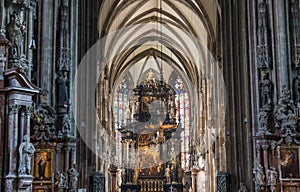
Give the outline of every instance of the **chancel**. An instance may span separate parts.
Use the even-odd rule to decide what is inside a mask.
[[[234,191],[277,192],[300,191],[300,9],[300,0],[78,0],[0,0],[0,192],[150,192],[225,192]]]

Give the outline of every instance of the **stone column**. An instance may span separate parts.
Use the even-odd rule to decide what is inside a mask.
[[[264,166],[265,169],[268,169],[269,167],[268,154],[268,150],[269,146],[267,145],[262,145],[263,151]]]
[[[26,106],[25,109],[25,120],[24,131],[25,133],[23,134],[30,135],[30,116],[32,108],[31,106]]]
[[[262,161],[263,163],[261,151],[261,147],[258,143],[256,146],[257,150],[257,154],[258,162],[261,164],[263,164]]]
[[[72,148],[71,150],[70,157],[71,164],[72,166],[76,164],[76,148]]]
[[[13,182],[17,175],[17,160],[18,152],[17,148],[18,142],[18,113],[20,106],[18,105],[13,104],[8,106],[9,110],[8,119],[8,138],[7,136],[8,142],[8,155],[9,153],[8,162],[8,174],[6,177],[6,190],[4,191],[8,192],[13,191]]]
[[[61,165],[63,155],[62,154],[62,148],[61,144],[57,144],[56,149],[56,163],[55,161],[56,168],[55,172],[59,172],[58,171],[63,169],[63,165]]]
[[[20,118],[19,129],[18,133],[19,137],[19,141],[22,142],[23,140],[24,133],[26,133],[25,128],[25,113],[23,109],[23,107],[20,111]]]
[[[197,169],[193,169],[191,170],[192,180],[192,192],[197,192],[197,177],[199,170]]]
[[[70,167],[70,162],[69,164],[70,160],[70,149],[71,148],[67,147],[64,149],[65,154],[64,152],[64,162],[65,160],[64,170],[67,172],[68,171]]]
[[[117,177],[118,169],[114,168],[110,168],[109,171],[111,175],[111,192],[117,192],[118,190],[117,181]]]
[[[126,183],[131,182],[129,176],[129,168],[130,170],[129,161],[129,141],[127,140],[126,139],[123,143],[124,153],[125,151],[124,156],[125,176],[124,180],[126,180],[122,182]]]

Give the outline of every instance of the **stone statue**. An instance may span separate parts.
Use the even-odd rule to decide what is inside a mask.
[[[165,167],[165,172],[166,182],[169,183],[171,182],[170,175],[170,168],[168,164],[166,168]]]
[[[287,119],[287,124],[290,129],[294,131],[295,131],[296,127],[297,121],[296,115],[292,112],[294,111],[288,110]]]
[[[263,171],[263,168],[261,164],[258,164],[258,165],[255,171],[255,176],[254,180],[255,184],[259,185],[257,186],[261,186],[265,185],[265,180],[264,182],[265,178],[265,175]]]
[[[68,114],[65,114],[63,118],[63,131],[65,132],[68,131],[66,132],[70,131],[70,119]]]
[[[270,114],[268,110],[261,108],[259,114],[259,125],[260,125],[258,130],[258,134],[263,134],[267,135],[272,134],[269,131],[269,121],[268,123],[270,116]]]
[[[116,155],[113,155],[111,158],[110,170],[111,169],[117,169],[120,165],[120,163]]]
[[[58,187],[60,188],[68,186],[67,185],[67,177],[66,173],[65,173],[61,171],[62,172],[56,172],[54,178],[55,176],[55,180],[56,180],[54,184]]]
[[[300,75],[297,75],[295,79],[294,80],[293,84],[294,98],[297,103],[300,104]]]
[[[170,178],[172,183],[177,182],[176,173],[175,166],[176,165],[172,164],[170,170]]]
[[[273,186],[275,186],[277,181],[278,173],[277,173],[275,168],[273,167],[269,167],[271,168],[267,170],[268,184],[268,185]]]
[[[139,171],[139,169],[134,169],[134,179],[133,179],[135,184],[138,183]]]
[[[74,168],[70,168],[72,169],[68,170],[69,180],[69,187],[75,189],[77,188],[78,182],[78,178],[79,174],[77,170]]]
[[[262,99],[262,106],[266,106],[270,104],[271,104],[271,88],[272,84],[269,78],[269,74],[267,73],[263,73],[262,76],[262,80],[260,84],[261,86],[261,91],[262,95],[261,93]]]
[[[238,192],[248,192],[247,188],[246,187],[243,183],[240,183],[240,186]]]
[[[58,105],[60,106],[64,106],[62,105],[68,104],[67,83],[67,72],[65,71],[59,71],[59,72],[58,76],[56,80],[57,84],[57,97]]]
[[[180,167],[178,169],[178,182],[181,183],[182,183],[182,182],[184,175],[184,169]]]
[[[32,143],[30,143],[30,139],[28,135],[24,135],[23,142],[20,144],[19,149],[19,170],[19,174],[28,175],[30,175],[31,167],[31,160],[33,153],[34,155],[35,149]]]
[[[267,130],[268,126],[268,116],[267,112],[262,109],[260,109],[259,117],[260,127],[261,130]]]
[[[10,21],[7,27],[7,38],[11,41],[12,45],[10,52],[10,56],[17,57],[18,57],[23,54],[23,45],[25,30],[25,23],[21,23],[20,18],[20,14],[18,11],[14,11],[12,15],[11,13],[10,20]]]

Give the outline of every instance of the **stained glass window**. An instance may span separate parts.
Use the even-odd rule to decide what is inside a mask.
[[[130,118],[128,114],[129,114],[128,110],[130,109],[129,105],[129,97],[128,92],[129,94],[128,85],[128,81],[124,78],[120,83],[115,91],[114,98],[113,110],[114,114],[114,125],[116,136],[116,153],[119,157],[120,160],[122,156],[121,136],[121,133],[116,130],[127,124],[128,118]]]
[[[189,161],[190,156],[189,151],[189,144],[190,124],[190,109],[189,96],[187,91],[182,80],[178,77],[175,82],[175,87],[176,95],[175,99],[177,110],[177,118],[180,119],[181,125],[181,158],[182,168],[190,167],[189,166],[190,162]]]

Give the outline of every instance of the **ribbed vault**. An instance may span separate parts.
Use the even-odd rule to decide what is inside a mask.
[[[199,67],[206,60],[210,53],[205,52],[206,50],[215,47],[216,42],[214,20],[215,16],[209,16],[206,11],[201,1],[197,0],[191,1],[179,0],[175,1],[165,0],[127,0],[125,1],[105,1],[102,5],[99,20],[99,30],[100,38],[106,37],[107,34],[114,33],[106,41],[105,45],[102,48],[102,53],[105,57],[108,64],[108,75],[112,78],[111,83],[117,78],[117,74],[121,74],[129,65],[133,61],[137,61],[136,56],[142,56],[146,57],[150,54],[157,53],[157,57],[161,59],[165,62],[169,62],[168,56],[172,56],[173,64],[186,73],[191,81],[196,83],[200,73],[204,74],[206,69]],[[201,55],[201,59],[194,57],[195,50],[200,51]],[[217,6],[214,2],[209,5],[210,9],[216,10]]]

